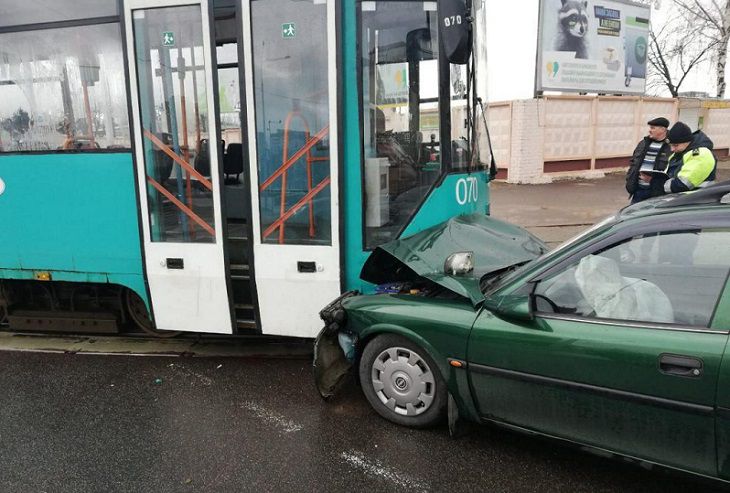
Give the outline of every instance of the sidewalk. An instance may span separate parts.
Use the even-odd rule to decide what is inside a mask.
[[[589,180],[569,180],[540,185],[517,185],[498,182],[492,182],[490,191],[491,213],[494,217],[514,223],[526,228],[553,247],[607,216],[614,213],[630,203],[624,187],[625,173],[613,173],[599,179]],[[730,160],[718,162],[718,181],[730,179]]]

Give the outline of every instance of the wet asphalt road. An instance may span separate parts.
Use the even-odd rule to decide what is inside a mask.
[[[344,491],[625,492],[711,491],[712,485],[662,471],[649,471],[617,461],[600,458],[550,442],[488,427],[474,427],[465,437],[451,440],[445,427],[422,431],[401,428],[384,421],[372,412],[358,388],[352,387],[329,403],[323,402],[313,388],[309,361],[300,359],[178,358],[0,352],[0,492],[56,491]]]

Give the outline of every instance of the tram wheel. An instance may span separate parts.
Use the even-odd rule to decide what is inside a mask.
[[[182,333],[179,331],[169,331],[157,329],[149,316],[149,313],[144,302],[134,291],[126,289],[125,294],[125,303],[127,312],[137,327],[147,334],[160,338],[174,338]]]

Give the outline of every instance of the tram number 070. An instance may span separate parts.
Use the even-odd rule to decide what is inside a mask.
[[[448,16],[444,18],[444,21],[445,27],[450,27],[453,25],[461,25],[462,23],[462,16],[460,15],[455,15],[453,16]]]
[[[460,205],[464,205],[468,203],[477,203],[479,194],[478,185],[478,181],[476,177],[467,177],[465,178],[460,178],[456,183],[455,191],[457,203]]]

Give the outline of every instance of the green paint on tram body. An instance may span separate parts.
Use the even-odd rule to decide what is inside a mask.
[[[36,271],[50,271],[53,281],[67,281],[111,283],[129,287],[147,301],[143,269],[132,157],[130,153],[56,153],[41,155],[0,155],[0,174],[6,184],[6,190],[0,197],[0,223],[6,233],[0,243],[0,279],[33,279]]]

